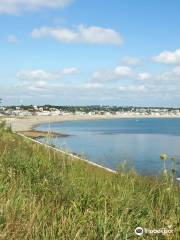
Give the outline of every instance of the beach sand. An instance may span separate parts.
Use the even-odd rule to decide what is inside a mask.
[[[123,115],[91,115],[93,116],[87,115],[73,115],[61,116],[63,115],[55,116],[40,116],[20,117],[7,117],[2,119],[5,120],[7,125],[11,127],[14,132],[21,132],[32,131],[37,125],[44,124],[50,124],[58,122],[72,121],[85,120],[91,120],[110,119],[117,119],[136,118],[180,118],[180,116],[172,115],[173,116],[167,115],[132,115],[127,115],[121,114]]]
[[[85,120],[89,120],[108,119],[117,119],[121,117],[119,117],[114,115],[106,116],[91,116],[85,115],[87,116],[81,115],[83,116],[75,115],[70,115],[64,116],[60,115],[58,116],[39,116],[21,117],[12,117],[2,119],[5,120],[7,125],[10,126],[11,126],[12,130],[16,132],[23,131],[32,131],[37,125],[44,124],[50,124],[58,122],[72,121]]]

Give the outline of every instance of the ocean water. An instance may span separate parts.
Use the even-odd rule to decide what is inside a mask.
[[[114,119],[112,120],[97,120],[73,121],[49,124],[44,124],[35,128],[38,130],[43,130],[47,131],[50,129],[51,131],[70,134],[68,137],[60,137],[51,139],[51,143],[57,147],[67,151],[81,155],[91,161],[112,169],[117,169],[120,164],[126,162],[129,168],[134,167],[140,175],[157,175],[163,170],[163,163],[160,159],[160,153],[166,153],[170,157],[175,155],[177,158],[177,173],[180,177],[180,119]],[[167,167],[171,169],[172,160],[167,160]],[[39,139],[39,141],[44,142],[44,139]]]

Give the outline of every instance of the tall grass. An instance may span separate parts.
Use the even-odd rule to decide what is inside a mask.
[[[168,235],[162,235],[158,234],[150,235],[143,235],[140,239],[179,239],[178,231],[179,225],[179,186],[172,182],[170,178],[151,178],[138,176],[134,171],[124,172],[122,168],[117,174],[114,174],[64,155],[31,142],[13,134],[10,129],[6,129],[2,124],[0,127],[0,239],[44,239],[60,239],[64,240],[79,239],[85,240],[138,239],[139,237],[135,235],[134,230],[138,226],[149,229],[158,229],[162,228],[171,229],[175,231]]]

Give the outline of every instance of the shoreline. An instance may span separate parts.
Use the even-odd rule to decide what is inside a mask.
[[[44,131],[33,130],[29,131],[20,131],[16,132],[19,133],[27,137],[35,139],[38,138],[47,138],[62,137],[66,137],[70,136],[67,134],[52,132]]]
[[[121,119],[177,119],[175,118],[180,119],[180,116],[172,115],[173,116],[165,115],[158,115],[160,116],[154,115],[149,116],[145,115],[110,115],[106,116],[102,115],[98,116],[94,115],[92,116],[82,115],[73,115],[63,116],[60,115],[56,116],[40,116],[20,117],[6,117],[1,119],[5,121],[6,121],[7,126],[11,127],[13,132],[37,132],[34,128],[42,124],[48,124],[64,122],[69,121],[74,121],[95,120],[102,120]],[[61,133],[65,135],[67,134],[63,133]]]
[[[115,115],[109,116],[77,116],[72,115],[70,116],[44,116],[20,118],[14,118],[2,119],[4,120],[8,120],[6,124],[12,127],[12,131],[16,134],[22,137],[26,138],[44,146],[72,157],[83,161],[95,166],[106,169],[108,171],[116,173],[116,171],[110,168],[97,164],[74,153],[70,152],[63,151],[62,149],[46,144],[43,143],[37,140],[35,139],[37,138],[52,137],[66,137],[71,136],[65,133],[53,132],[49,131],[45,131],[31,130],[36,127],[35,126],[39,125],[44,124],[58,123],[68,121],[73,121],[94,120],[99,120],[120,119],[173,119],[180,119],[180,117],[175,116],[173,117],[167,116],[159,117],[155,117],[133,116],[126,117],[114,116]]]
[[[44,147],[60,153],[61,153],[70,157],[72,157],[73,160],[79,160],[84,162],[88,164],[99,168],[114,174],[118,173],[117,172],[117,171],[101,165],[84,158],[76,155],[74,153],[68,152],[65,151],[59,148],[54,147],[47,144],[41,142],[37,140],[20,133],[20,132],[15,133],[19,136],[24,138],[37,144],[44,146]]]

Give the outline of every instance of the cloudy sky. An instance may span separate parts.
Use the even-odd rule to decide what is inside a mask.
[[[0,0],[0,96],[3,100],[3,105],[20,104],[37,104],[80,105],[94,104],[117,105],[156,106],[180,106],[180,0],[113,0],[109,1],[105,0]]]

